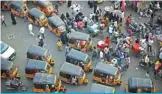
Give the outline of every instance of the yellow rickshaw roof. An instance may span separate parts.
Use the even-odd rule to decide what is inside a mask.
[[[88,54],[86,54],[80,51],[73,49],[71,49],[69,53],[68,52],[67,57],[75,59],[79,61],[83,61],[81,62],[85,63],[88,57]],[[71,63],[71,62],[70,61],[70,63]]]
[[[153,88],[153,83],[151,79],[149,78],[143,78],[135,77],[131,77],[129,78],[128,79],[128,85],[129,89],[134,88]]]
[[[11,3],[11,7],[13,4],[13,6],[20,7],[25,5],[26,4],[21,1],[12,1]]]
[[[63,62],[65,63],[61,66],[60,71],[61,72],[66,73],[72,75],[81,76],[83,71],[82,68],[73,64],[67,63],[69,62]]]
[[[64,23],[59,16],[55,15],[53,15],[53,16],[48,18],[49,23],[50,22],[57,27],[61,26],[62,25],[66,25]]]
[[[35,84],[43,84],[47,85],[48,84],[55,85],[55,83],[53,82],[55,82],[57,78],[55,74],[41,73],[36,73],[34,77],[33,82]]]
[[[45,61],[36,60],[32,59],[29,59],[28,63],[27,61],[26,69],[35,69],[42,70],[46,70],[47,64]]]
[[[48,51],[48,50],[39,46],[35,45],[31,45],[28,49],[27,54],[32,54],[37,56],[41,56],[41,57],[45,56],[45,55]]]
[[[9,61],[8,60],[1,57],[1,70],[10,70],[10,69],[13,64],[13,62]]]
[[[98,62],[96,66],[95,70],[98,71],[105,73],[105,74],[115,76],[118,70],[116,67],[109,65],[111,64],[106,64],[102,62]]]
[[[106,93],[114,93],[115,90],[116,89],[112,87],[99,84],[94,83],[91,85],[91,89],[90,92],[94,92],[99,93],[99,92]]]
[[[42,15],[46,16],[45,15],[43,12],[36,8],[31,8],[33,9],[29,10],[29,14],[30,14],[35,17],[38,18],[42,16]]]
[[[84,41],[88,41],[90,39],[90,35],[82,32],[71,32],[68,37],[70,39],[72,39]]]

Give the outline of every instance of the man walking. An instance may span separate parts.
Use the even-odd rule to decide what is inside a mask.
[[[40,39],[39,43],[38,41],[38,46],[43,47],[44,45],[43,39]]]
[[[45,37],[44,36],[45,28],[43,27],[41,27],[39,32],[41,33],[43,40]]]
[[[24,22],[28,21],[27,20],[27,15],[26,17],[27,11],[26,7],[24,10]]]
[[[3,25],[4,24],[6,28],[7,26],[5,22],[4,15],[2,15],[1,18],[1,24]]]
[[[31,23],[28,25],[28,28],[30,35],[34,36],[34,33],[32,31],[33,27]]]

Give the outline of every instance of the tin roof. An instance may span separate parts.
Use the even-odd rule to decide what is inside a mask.
[[[94,83],[91,85],[91,89],[90,92],[96,92],[109,93],[114,93],[114,88],[112,87],[107,86],[99,84]]]
[[[81,32],[71,32],[68,37],[70,38],[68,39],[71,39],[82,40],[80,41],[84,40],[89,40],[90,36],[91,35]]]
[[[48,21],[55,25],[57,27],[62,26],[60,25],[65,25],[65,24],[61,19],[59,16],[55,15],[53,15],[53,16],[48,18]]]
[[[115,76],[117,71],[119,70],[115,67],[108,64],[106,64],[102,62],[98,62],[95,69],[96,70],[104,73],[107,74]]]
[[[73,49],[71,49],[69,53],[68,52],[67,57],[73,58],[79,60],[79,61],[83,61],[83,63],[87,60],[88,56],[88,54],[86,54],[80,51]]]
[[[60,71],[61,72],[62,72],[73,75],[81,76],[82,75],[82,71],[83,71],[81,67],[71,64],[67,62],[66,62],[61,66]]]
[[[42,15],[46,16],[45,15],[43,12],[36,8],[31,8],[33,9],[29,10],[29,13],[35,17],[38,18]]]
[[[42,73],[36,73],[34,77],[33,82],[35,84],[46,84],[44,85],[49,84],[53,85],[56,83],[54,83],[56,79],[56,75],[52,74]]]
[[[26,66],[27,69],[36,69],[45,70],[46,66],[47,63],[44,61],[37,60],[31,59],[30,58]]]
[[[40,6],[47,7],[45,6],[51,5],[53,4],[49,1],[36,1],[39,5],[40,3]]]
[[[129,88],[153,88],[153,83],[151,79],[147,78],[131,77],[128,79],[128,84]]]
[[[10,61],[8,61],[8,60],[1,57],[1,70],[9,70],[10,66],[14,63]]]
[[[17,6],[15,7],[20,7],[25,5],[26,4],[21,1],[13,1],[12,0],[11,5]]]
[[[39,46],[35,45],[31,45],[28,49],[27,54],[31,54],[41,56],[41,57],[45,56],[45,55],[48,50]]]

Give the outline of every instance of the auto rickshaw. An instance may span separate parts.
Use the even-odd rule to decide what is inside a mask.
[[[82,84],[88,84],[88,78],[87,80],[86,75],[82,68],[78,66],[71,64],[67,62],[65,62],[61,67],[59,74],[60,79],[64,82],[69,84],[73,84],[72,81],[72,77],[75,76],[77,80],[76,81],[79,85]]]
[[[50,30],[51,31],[55,33],[57,37],[58,35],[60,37],[62,32],[65,32],[66,30],[65,23],[61,20],[59,16],[55,15],[53,15],[53,16],[48,18],[48,27]]]
[[[119,71],[116,67],[109,65],[111,64],[106,64],[102,62],[98,62],[95,69],[94,70],[93,77],[93,81],[96,82],[108,85],[121,85],[122,81],[120,80],[121,76],[120,72]]]
[[[62,83],[60,79],[59,80],[57,76],[53,74],[41,73],[36,73],[33,79],[33,91],[36,92],[40,92],[38,93],[43,92],[65,92],[66,88],[65,90],[64,86],[62,86]]]
[[[90,35],[85,33],[79,32],[71,32],[68,36],[68,43],[71,48],[77,49],[81,50],[82,48],[86,48],[86,50],[92,50],[92,42],[90,38]]]
[[[10,5],[11,1],[1,1],[1,11],[9,11],[10,9]]]
[[[47,18],[43,12],[36,8],[31,8],[33,9],[29,10],[27,17],[28,17],[29,22],[33,23],[37,25],[44,26],[48,26],[48,22]]]
[[[34,45],[32,45],[28,48],[27,55],[27,61],[30,59],[34,59],[48,62],[48,64],[53,65],[55,64],[54,60],[52,60],[52,56],[47,49]]]
[[[66,62],[68,62],[72,64],[77,65],[83,68],[84,71],[87,71],[92,72],[93,68],[92,67],[92,61],[88,55],[88,54],[82,52],[74,49],[71,49],[69,53],[67,54],[66,58]],[[80,63],[83,62],[83,65]]]
[[[52,71],[52,67],[44,61],[37,60],[31,59],[30,58],[25,68],[25,76],[28,78],[34,78],[35,73],[43,73],[54,74]]]
[[[13,62],[7,60],[1,57],[1,78],[5,79],[8,78],[16,78],[20,79],[20,76],[18,72],[18,68],[13,64]]]
[[[24,11],[26,10],[28,13],[28,8],[26,4],[21,1],[12,1],[10,5],[11,11],[12,13],[20,17],[24,17]]]
[[[90,92],[97,93],[101,92],[104,93],[112,93],[110,94],[115,93],[115,88],[103,85],[94,83],[91,85],[91,89]]]
[[[37,9],[38,9],[45,13],[47,15],[45,16],[50,16],[54,13],[54,9],[52,3],[49,1],[35,1],[34,4],[36,5]]]
[[[125,88],[126,90],[126,92],[134,93],[145,92],[150,93],[153,92],[151,93],[156,92],[158,91],[154,86],[152,80],[149,78],[143,78],[135,77],[131,77],[129,78],[128,79],[128,83]]]

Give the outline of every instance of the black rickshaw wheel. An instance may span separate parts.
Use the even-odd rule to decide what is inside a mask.
[[[21,88],[20,89],[23,91],[27,91],[28,88],[24,85],[23,85],[19,87]]]

